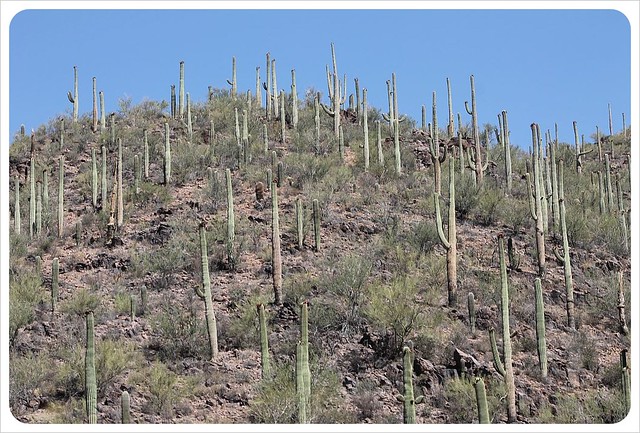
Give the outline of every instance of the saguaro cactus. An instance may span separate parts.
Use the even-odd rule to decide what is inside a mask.
[[[469,292],[467,298],[467,304],[468,310],[469,322],[471,333],[475,333],[476,327],[475,303],[475,297],[473,293],[474,292]]]
[[[559,171],[558,175],[559,181],[559,193],[560,219],[563,247],[563,255],[561,259],[564,269],[564,273],[566,296],[567,321],[569,327],[575,329],[575,325],[574,308],[575,308],[572,279],[571,262],[569,250],[568,238],[566,224],[566,212],[565,205],[563,173],[564,173],[564,164],[563,160],[559,160]]]
[[[19,178],[16,176],[14,180],[15,187],[14,204],[14,230],[16,234],[21,234],[21,221],[20,198],[20,185]]]
[[[450,80],[447,76],[446,81],[447,85],[448,105],[448,116],[447,133],[449,138],[451,138],[455,135],[455,131],[453,111],[452,103],[451,88]]]
[[[296,360],[296,392],[298,400],[298,417],[299,423],[307,423],[308,410],[310,406],[311,388],[311,375],[309,363],[308,317],[308,303],[305,301],[300,304],[300,310],[301,338],[297,345]]]
[[[191,104],[190,95],[188,91],[186,94],[186,99],[187,121],[187,132],[189,145],[193,142],[193,128],[192,123],[191,108]]]
[[[52,277],[51,292],[51,296],[52,312],[55,312],[58,298],[59,296],[59,258],[55,257],[52,261]]]
[[[121,393],[121,420],[122,424],[127,424],[131,423],[130,414],[130,394],[126,390]]]
[[[487,164],[483,165],[482,160],[481,146],[480,139],[476,105],[475,86],[474,75],[470,75],[471,95],[471,109],[469,109],[468,101],[465,101],[465,108],[468,114],[472,116],[472,123],[474,146],[475,149],[473,159],[470,155],[469,157],[470,166],[475,173],[475,178],[478,185],[483,184],[483,178],[484,170],[486,170]]]
[[[509,291],[504,246],[504,240],[501,235],[499,238],[499,254],[501,285],[501,306],[503,347],[504,367],[505,372],[504,379],[507,396],[507,408],[508,422],[516,422],[515,386],[512,359],[512,352],[509,321]]]
[[[184,72],[184,61],[180,61],[179,68],[179,93],[178,110],[179,118],[182,120],[184,116],[185,104],[185,95]]]
[[[320,211],[319,206],[318,199],[313,199],[312,203],[313,219],[314,234],[315,248],[314,248],[316,252],[319,251],[320,245]]]
[[[397,399],[403,403],[403,420],[405,424],[416,424],[416,416],[415,405],[421,403],[425,397],[421,395],[417,398],[414,397],[413,382],[413,358],[411,349],[405,346],[403,349],[403,395],[398,395]]]
[[[227,82],[231,87],[231,95],[234,100],[237,98],[237,91],[236,70],[236,59],[234,55],[232,58],[232,78],[231,80],[227,80]]]
[[[439,194],[434,191],[434,200],[436,212],[436,222],[438,233],[440,240],[447,252],[447,282],[448,304],[451,308],[457,304],[457,241],[455,211],[455,181],[454,177],[455,167],[453,156],[449,156],[449,200],[448,223],[448,236],[445,236],[442,223],[439,200]]]
[[[169,136],[169,124],[165,122],[164,127],[165,134],[164,135],[165,141],[164,170],[164,184],[169,185],[171,178],[171,148]]]
[[[400,122],[398,110],[397,91],[395,73],[392,74],[393,95],[394,117],[394,125],[393,129],[394,135],[394,146],[395,164],[395,168],[396,174],[401,174],[401,156],[399,140],[399,122]]]
[[[42,230],[42,183],[39,181],[37,181],[36,186],[36,222],[35,231],[37,235],[41,234]]]
[[[85,399],[87,418],[87,422],[90,424],[97,424],[97,388],[96,381],[95,358],[94,324],[94,316],[92,310],[86,313],[86,339],[85,362]]]
[[[628,364],[627,355],[628,352],[627,349],[623,349],[620,354],[620,363],[622,379],[621,381],[622,387],[622,391],[625,404],[625,408],[627,412],[631,409],[631,389],[630,368]]]
[[[298,119],[298,100],[297,93],[296,78],[295,69],[291,69],[292,81],[291,87],[292,121],[292,125],[293,129],[297,129]]]
[[[507,113],[506,109],[501,112],[502,118],[502,141],[504,149],[505,170],[506,186],[506,191],[509,195],[511,193],[512,185],[512,169],[511,160],[510,137],[510,133],[508,125]]]
[[[578,139],[578,135],[577,122],[573,120],[572,125],[573,123],[574,138],[575,148],[576,166],[576,170],[579,176],[582,172],[582,157],[594,150],[592,148],[588,151],[582,151],[581,144]]]
[[[149,152],[148,133],[147,129],[143,129],[143,166],[144,178],[145,180],[149,179]]]
[[[226,188],[227,196],[227,233],[226,246],[228,262],[230,267],[234,267],[236,259],[234,255],[235,227],[234,205],[231,172],[228,167],[225,171]]]
[[[262,378],[265,379],[269,377],[271,373],[270,364],[268,337],[266,323],[266,316],[265,311],[264,304],[261,303],[257,305],[257,309],[259,321],[260,336],[261,354],[261,366]]]
[[[107,203],[107,155],[106,146],[102,144],[101,149],[101,206],[103,210],[106,209]]]
[[[74,90],[73,95],[70,90],[67,94],[69,100],[73,105],[73,123],[77,122],[78,118],[78,79],[77,66],[73,66],[74,74]]]
[[[282,305],[282,265],[280,239],[280,235],[278,209],[278,189],[275,182],[271,185],[272,207],[272,277],[275,305]]]
[[[541,176],[541,169],[539,161],[539,156],[538,131],[536,123],[531,124],[532,134],[533,158],[533,192],[531,182],[531,174],[526,172],[527,185],[529,196],[529,205],[531,217],[536,223],[536,241],[538,272],[538,276],[543,276],[545,271],[545,255],[544,222],[543,208],[542,204],[543,188]]]
[[[100,126],[101,130],[107,129],[106,128],[106,114],[104,104],[104,92],[100,90],[99,94],[100,112]]]
[[[616,188],[618,208],[618,216],[623,233],[625,251],[629,251],[629,238],[627,225],[626,214],[624,207],[622,191],[619,173],[616,173],[616,178],[615,182],[616,184]]]
[[[64,155],[59,156],[59,171],[58,194],[58,237],[62,239],[64,232],[64,175]]]
[[[535,303],[536,325],[536,329],[537,349],[540,367],[541,376],[546,379],[548,373],[546,344],[545,325],[544,306],[541,282],[540,278],[536,278],[534,282],[535,290]]]
[[[447,154],[447,146],[440,146],[439,139],[439,133],[437,119],[437,111],[436,94],[435,90],[432,94],[432,123],[429,140],[429,153],[434,169],[434,188],[436,193],[441,194],[441,164],[445,161]]]
[[[629,335],[629,329],[627,325],[625,309],[625,298],[624,294],[623,273],[624,272],[620,271],[618,273],[618,307],[617,305],[620,332],[624,335]]]
[[[91,175],[92,183],[92,206],[97,209],[98,191],[98,183],[97,164],[96,153],[95,148],[92,148],[91,153],[92,171]]]
[[[212,360],[217,356],[218,352],[217,327],[215,313],[213,309],[213,304],[211,296],[211,288],[208,261],[206,230],[203,222],[199,226],[201,261],[202,283],[201,287],[195,287],[195,292],[205,302],[205,313],[208,337],[209,337],[210,359]]]
[[[368,171],[370,163],[369,140],[368,117],[367,94],[367,89],[363,88],[362,92],[363,102],[362,101],[363,108],[363,116],[362,120],[363,124],[363,130],[364,142],[363,147],[364,169],[366,171]]]
[[[123,169],[122,146],[122,142],[121,138],[118,138],[118,150],[117,173],[117,228],[119,229],[123,226],[124,216],[124,210],[123,187]]]
[[[333,73],[330,74],[328,64],[326,70],[329,97],[331,102],[331,108],[321,104],[326,113],[333,118],[334,135],[337,139],[339,135],[340,119],[340,108],[346,99],[346,76],[344,80],[344,89],[341,90],[340,82],[337,67],[334,44],[331,43],[332,60],[333,68]]]
[[[504,240],[501,235],[498,239],[498,243],[500,258],[500,310],[502,313],[502,352],[504,360],[504,369],[505,373],[504,378],[505,386],[507,390],[507,418],[509,422],[516,422],[516,391],[513,373],[513,364],[511,356],[511,333],[509,329],[509,283],[507,277],[507,268],[504,251]]]
[[[98,126],[98,121],[97,94],[97,90],[96,77],[92,77],[93,97],[92,123],[92,132],[97,132]]]
[[[30,186],[30,191],[29,202],[30,206],[29,219],[29,232],[31,238],[35,235],[36,215],[36,200],[35,181],[36,177],[35,168],[35,154],[32,153],[30,160],[29,180]],[[32,141],[33,139],[33,133],[32,135]]]
[[[297,244],[299,249],[303,248],[304,235],[303,228],[303,209],[302,202],[300,197],[296,198],[295,206],[296,222]]]
[[[483,379],[480,377],[476,377],[474,381],[474,386],[476,397],[477,406],[479,419],[479,424],[489,424],[490,422],[487,403],[485,385]]]

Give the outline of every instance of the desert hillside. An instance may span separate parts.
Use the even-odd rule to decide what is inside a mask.
[[[456,122],[445,122],[447,105],[438,106],[440,125],[430,114],[420,122],[399,114],[397,104],[384,109],[367,106],[362,92],[348,97],[335,76],[331,95],[274,93],[265,85],[269,106],[236,88],[210,89],[208,102],[191,103],[179,87],[172,101],[146,101],[134,106],[125,98],[114,112],[57,115],[33,132],[17,132],[10,148],[10,276],[9,335],[2,338],[10,353],[10,408],[16,419],[28,423],[121,423],[179,423],[616,423],[628,413],[629,370],[621,365],[630,355],[630,130],[607,135],[582,125],[560,125],[565,130],[575,127],[575,143],[558,142],[554,125],[532,125],[534,143],[524,150],[509,143],[506,111],[499,125],[488,124],[463,110]]]

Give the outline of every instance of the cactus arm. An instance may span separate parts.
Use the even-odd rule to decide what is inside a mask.
[[[504,366],[500,358],[499,352],[497,346],[495,336],[495,329],[490,327],[489,331],[489,335],[492,352],[493,358],[494,366],[496,370],[500,375],[504,377],[505,373]]]
[[[442,220],[439,201],[439,194],[434,191],[434,198],[436,217],[436,224],[440,240],[445,248],[449,249],[451,245],[444,233]]]
[[[325,112],[325,113],[332,117],[335,115],[335,111],[332,109],[326,106],[325,104],[321,103],[320,102],[320,106]]]
[[[537,220],[537,218],[535,202],[534,194],[532,188],[531,181],[531,177],[530,173],[526,173],[525,175],[526,179],[528,193],[529,201],[529,206],[530,214],[533,220]]]
[[[473,111],[469,108],[468,101],[465,101],[464,104],[466,112],[470,115],[474,114],[473,113]]]

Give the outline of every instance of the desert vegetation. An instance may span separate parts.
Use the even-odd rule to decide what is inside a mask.
[[[332,46],[327,75],[328,96],[311,89],[300,99],[291,70],[291,93],[277,87],[275,58],[266,54],[266,79],[256,67],[256,86],[244,92],[237,86],[235,57],[228,88],[209,87],[207,101],[194,103],[188,88],[188,64],[175,65],[178,82],[167,86],[168,101],[121,102],[117,110],[105,112],[102,94],[93,78],[94,108],[87,114],[78,108],[77,87],[85,72],[73,67],[72,114],[59,115],[30,133],[17,131],[10,148],[10,211],[9,310],[10,410],[19,421],[31,423],[616,423],[625,417],[630,407],[630,129],[609,127],[609,134],[579,135],[592,125],[531,125],[532,140],[527,150],[510,144],[507,106],[494,125],[477,118],[474,83],[448,83],[446,123],[439,124],[437,97],[433,92],[431,116],[424,114],[421,123],[401,114],[394,73],[387,83],[389,106],[383,109],[368,106],[366,88],[380,83],[346,82],[339,72],[339,47]],[[558,140],[558,128],[575,132],[573,144]]]

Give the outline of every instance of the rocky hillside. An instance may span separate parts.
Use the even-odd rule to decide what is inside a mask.
[[[489,423],[615,423],[627,414],[621,354],[630,349],[629,168],[630,131],[583,142],[579,165],[574,143],[557,143],[543,124],[539,158],[510,145],[511,175],[506,175],[502,126],[475,132],[473,122],[433,133],[431,124],[418,128],[412,119],[389,123],[378,109],[367,109],[368,141],[365,145],[363,110],[335,106],[317,107],[313,95],[299,102],[294,116],[291,95],[281,95],[279,111],[265,112],[259,101],[215,89],[206,103],[191,104],[181,113],[165,102],[121,103],[120,109],[99,122],[89,115],[57,117],[30,134],[17,134],[10,149],[10,406],[14,417],[25,423],[83,423],[91,420],[85,397],[95,392],[97,423],[121,423],[121,396],[127,390],[132,423],[295,423],[305,419],[312,423],[402,423],[414,407],[416,423],[478,423],[476,380],[483,378]],[[93,317],[95,381],[86,380],[87,326],[87,317]],[[264,373],[257,305],[264,304],[270,371]],[[555,200],[561,159],[563,168],[566,245]],[[308,348],[309,397],[296,384],[301,368],[303,346]],[[536,313],[534,282],[540,277],[544,316]],[[499,239],[504,240],[507,287],[501,281]],[[216,348],[211,347],[206,317],[215,318]],[[442,233],[438,233],[434,192],[439,189]],[[302,307],[308,308],[308,346],[301,328]],[[277,192],[278,233],[273,234],[273,194]],[[232,193],[233,237],[229,237],[229,189]],[[503,312],[508,315],[509,344],[504,344]],[[406,406],[410,384],[419,403]],[[567,291],[565,267],[571,267],[572,291]],[[493,329],[499,361],[494,358],[489,335]],[[336,109],[341,111],[338,137],[334,134]],[[546,368],[541,368],[539,345],[546,351]],[[545,332],[541,335],[536,318],[544,317]],[[538,256],[540,237],[546,246],[542,257]],[[500,306],[508,293],[508,312]],[[534,173],[543,174],[537,189]],[[313,226],[317,215],[319,243]]]

